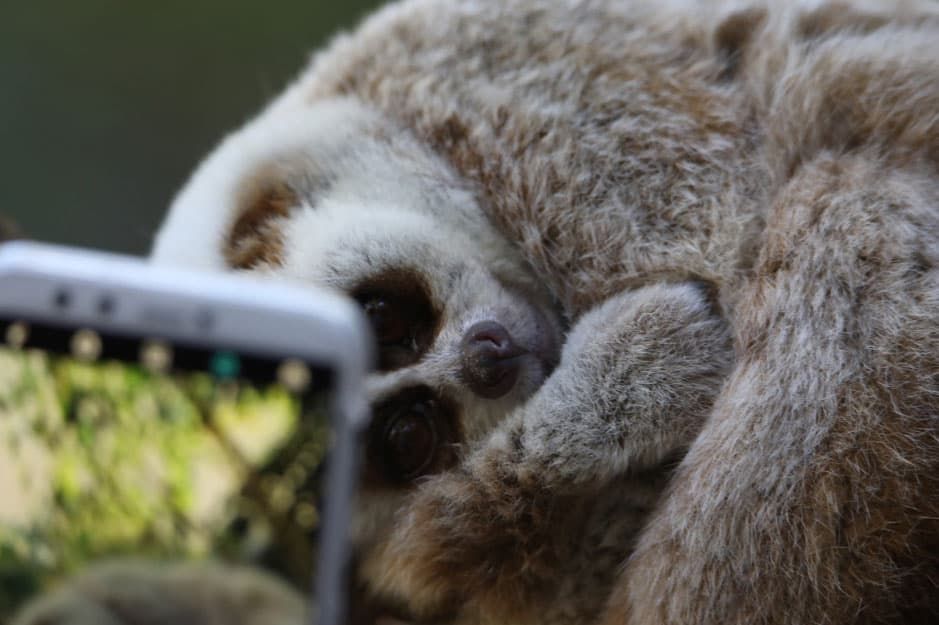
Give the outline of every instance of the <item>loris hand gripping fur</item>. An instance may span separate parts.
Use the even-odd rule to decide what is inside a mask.
[[[178,197],[156,243],[155,261],[202,268],[248,271],[341,289],[361,301],[376,328],[381,363],[368,384],[375,412],[355,528],[363,622],[380,613],[418,621],[497,624],[658,623],[702,624],[923,622],[939,617],[939,37],[934,5],[757,4],[730,9],[716,3],[500,0],[409,0],[388,7],[330,45],[288,90],[207,159]],[[175,595],[153,582],[168,606]],[[89,600],[108,605],[107,591]]]

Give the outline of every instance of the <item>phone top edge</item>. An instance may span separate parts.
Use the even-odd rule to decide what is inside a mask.
[[[343,296],[312,286],[300,286],[265,282],[253,277],[152,265],[142,258],[29,242],[17,241],[0,245],[0,316],[16,316],[76,327],[91,327],[110,332],[153,337],[199,345],[223,345],[260,354],[283,355],[328,362],[337,369],[339,393],[350,395],[345,401],[353,402],[343,412],[358,412],[358,400],[351,395],[372,364],[370,332],[360,308]]]

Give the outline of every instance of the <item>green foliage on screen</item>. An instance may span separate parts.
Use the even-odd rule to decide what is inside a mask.
[[[110,556],[249,558],[291,533],[283,528],[311,528],[317,521],[310,499],[296,496],[322,459],[325,442],[321,422],[300,420],[299,400],[275,385],[263,389],[237,382],[216,383],[209,375],[200,373],[172,377],[152,375],[140,368],[119,363],[89,365],[36,353],[18,353],[0,349],[0,622],[25,599],[89,561]],[[303,562],[287,568],[301,576],[309,566]],[[237,535],[231,531],[237,520],[241,527]]]

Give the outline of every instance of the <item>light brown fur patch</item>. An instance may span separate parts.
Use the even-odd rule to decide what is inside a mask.
[[[253,269],[263,266],[277,266],[282,263],[284,239],[283,226],[297,200],[295,194],[282,184],[272,185],[263,184],[248,190],[244,193],[246,201],[228,232],[223,248],[224,257],[229,267],[244,270]]]

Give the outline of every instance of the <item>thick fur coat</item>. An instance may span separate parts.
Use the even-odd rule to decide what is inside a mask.
[[[408,0],[384,9],[316,55],[307,71],[256,120],[227,140],[200,169],[176,202],[154,250],[157,261],[268,273],[272,278],[321,283],[358,295],[363,276],[393,283],[402,267],[426,289],[443,327],[417,361],[376,375],[369,386],[376,403],[414,381],[454,400],[454,454],[407,488],[365,490],[355,528],[363,593],[401,618],[469,623],[906,623],[939,620],[939,52],[939,14],[934,3],[723,4],[687,2]],[[452,347],[472,324],[495,317],[537,357],[522,368],[515,389],[495,401],[466,392]]]

